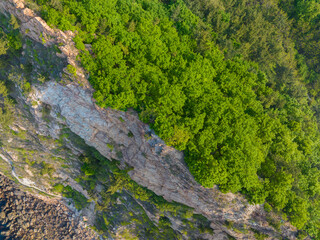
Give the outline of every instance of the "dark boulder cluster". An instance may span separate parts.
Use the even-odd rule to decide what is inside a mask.
[[[8,240],[13,239],[39,239],[43,240],[46,239],[50,240],[57,239],[98,239],[97,235],[93,230],[89,228],[77,217],[67,208],[62,204],[55,200],[43,200],[22,191],[18,189],[15,183],[2,175],[0,175],[0,239]]]

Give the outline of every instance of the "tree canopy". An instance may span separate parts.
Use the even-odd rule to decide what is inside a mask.
[[[100,106],[124,110],[132,108],[138,111],[142,120],[149,124],[166,143],[184,151],[186,163],[197,181],[205,187],[219,186],[222,191],[243,192],[251,202],[260,204],[266,201],[277,210],[283,210],[295,226],[306,231],[315,238],[320,238],[319,177],[319,106],[318,101],[319,89],[319,1],[247,1],[174,0],[170,1],[132,0],[58,0],[52,1],[36,0],[41,6],[41,12],[47,23],[63,30],[76,30],[75,44],[80,51],[81,62],[90,75],[89,80],[95,90],[94,96]],[[89,50],[85,44],[92,45]]]

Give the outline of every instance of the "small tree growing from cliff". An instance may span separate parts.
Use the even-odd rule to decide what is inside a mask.
[[[52,174],[56,171],[55,170],[52,165],[47,163],[43,161],[41,164],[42,168],[40,172],[41,176],[42,175],[48,174],[51,178]]]
[[[8,43],[6,39],[5,38],[1,38],[0,41],[0,55],[5,55],[7,53],[8,47]]]
[[[18,29],[20,26],[18,22],[18,21],[15,16],[11,14],[9,23],[12,25],[13,29]]]
[[[77,76],[76,69],[75,67],[69,64],[68,66],[67,64],[67,71],[71,74],[76,77]]]
[[[3,55],[5,55],[6,54],[9,47],[8,45],[8,41],[6,35],[3,31],[4,30],[0,29],[0,56]]]

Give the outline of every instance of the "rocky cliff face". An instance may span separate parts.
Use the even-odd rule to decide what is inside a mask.
[[[215,231],[215,235],[211,234],[202,237],[206,239],[224,239],[228,234],[240,239],[253,239],[253,231],[234,231],[232,226],[225,226],[226,221],[235,225],[242,225],[266,233],[272,238],[282,236],[278,231],[271,227],[265,219],[265,214],[261,206],[252,206],[239,194],[222,194],[217,188],[207,189],[199,185],[190,174],[183,160],[183,153],[168,146],[145,124],[140,121],[138,117],[133,111],[123,112],[110,109],[102,109],[97,106],[92,96],[92,90],[82,70],[76,60],[77,52],[72,41],[73,32],[65,33],[59,30],[53,30],[39,17],[31,10],[27,8],[22,0],[12,0],[8,1],[0,1],[0,11],[5,14],[13,14],[21,23],[21,33],[26,37],[48,48],[54,45],[59,46],[61,52],[56,54],[61,60],[72,65],[77,68],[77,78],[68,75],[74,81],[58,81],[51,76],[51,80],[43,84],[34,84],[30,94],[20,98],[23,103],[30,107],[29,114],[37,124],[34,131],[58,140],[63,128],[68,128],[75,134],[81,137],[86,144],[94,148],[107,159],[114,159],[120,161],[120,168],[124,169],[128,166],[133,168],[127,173],[136,182],[168,201],[183,204],[194,209],[194,213],[200,214],[209,220],[211,228]],[[88,198],[91,197],[73,180],[77,174],[69,172],[68,181],[74,182],[74,188]],[[283,236],[293,238],[295,232],[287,230],[291,227],[288,225],[283,227]],[[182,223],[175,219],[169,217],[176,231]],[[154,218],[156,222],[160,220],[158,215],[146,210],[150,219]],[[50,123],[43,121],[44,109],[50,109],[46,116],[51,119]],[[82,149],[72,148],[72,142],[70,150],[76,155],[82,152]],[[147,207],[140,202],[140,206]],[[20,129],[24,125],[20,123]],[[66,78],[60,74],[61,78]]]
[[[195,209],[195,211],[204,215],[210,219],[223,218],[231,220],[238,220],[243,221],[249,218],[254,207],[250,206],[241,196],[230,194],[221,194],[217,189],[206,189],[199,185],[192,177],[183,161],[183,154],[173,148],[166,146],[162,140],[152,133],[148,126],[144,124],[133,114],[121,112],[110,109],[105,110],[101,109],[94,104],[90,92],[86,91],[79,86],[72,84],[64,86],[58,83],[53,82],[49,82],[43,86],[38,87],[31,97],[30,101],[38,100],[51,106],[53,111],[61,114],[66,120],[67,126],[75,133],[85,140],[87,144],[95,148],[104,156],[109,159],[116,159],[134,168],[128,173],[133,180],[151,190],[157,194],[163,196],[166,200],[180,202]],[[225,202],[230,202],[230,214],[222,212]],[[134,135],[130,136],[129,132]]]

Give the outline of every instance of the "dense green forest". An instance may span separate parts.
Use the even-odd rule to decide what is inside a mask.
[[[37,0],[38,7],[30,0],[29,4],[42,15],[49,25],[65,30],[77,31],[77,36],[73,39],[81,52],[80,57],[83,66],[90,75],[90,82],[96,91],[94,95],[100,106],[124,110],[132,108],[138,111],[142,120],[149,124],[166,143],[184,151],[186,163],[196,180],[205,187],[216,185],[224,192],[243,192],[251,203],[268,203],[277,211],[282,211],[294,226],[316,239],[320,238],[319,164],[320,146],[319,124],[320,118],[320,1],[287,0],[254,1],[244,0],[170,0],[166,1],[148,0]]]
[[[12,15],[10,19],[1,14],[0,17],[0,26],[6,25],[5,32],[1,26],[0,29],[0,75],[2,76],[3,72],[8,71],[9,66],[10,62],[10,57],[18,55],[18,50],[22,48],[21,35],[18,28],[18,24],[17,19]],[[8,90],[8,86],[10,86],[9,82],[1,79],[0,84],[0,126],[2,127],[2,131],[8,128],[9,124],[11,124],[15,118],[13,113],[14,103],[13,99],[9,96],[10,88]],[[16,82],[23,90],[28,91],[30,88],[30,83],[28,83],[24,80],[16,81]],[[2,142],[0,140],[0,147],[2,146]]]

